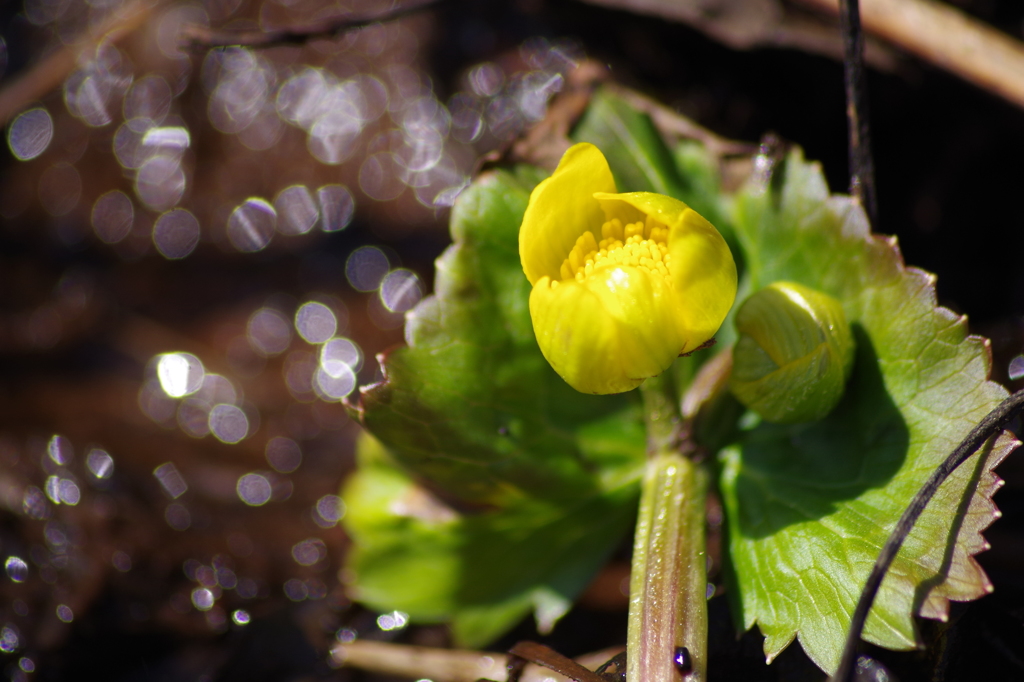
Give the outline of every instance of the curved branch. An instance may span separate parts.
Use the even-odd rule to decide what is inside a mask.
[[[357,30],[377,23],[398,19],[436,6],[445,0],[427,0],[421,3],[400,6],[386,12],[367,17],[342,16],[308,25],[291,27],[269,31],[259,30],[219,30],[195,24],[184,26],[180,39],[192,49],[203,49],[238,46],[242,47],[265,48],[286,45],[301,45],[318,38],[332,38],[348,31]]]

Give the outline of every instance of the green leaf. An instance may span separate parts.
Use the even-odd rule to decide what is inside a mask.
[[[676,197],[686,201],[684,184],[669,150],[665,145],[651,119],[646,115],[636,111],[620,98],[605,90],[599,90],[594,96],[587,110],[571,135],[575,142],[589,142],[601,149],[613,171],[618,192],[649,191]]]
[[[588,396],[576,392],[554,373],[538,349],[528,309],[529,286],[518,257],[518,231],[531,189],[542,178],[536,170],[521,169],[515,174],[497,172],[481,176],[458,200],[451,217],[452,246],[436,261],[435,294],[421,302],[407,317],[407,345],[381,358],[385,381],[364,389],[356,414],[386,448],[391,462],[362,469],[346,491],[347,525],[358,546],[347,561],[356,595],[378,608],[403,610],[419,620],[454,619],[455,632],[464,644],[481,644],[510,626],[532,607],[542,622],[551,623],[587,583],[625,533],[634,514],[646,444],[637,403],[634,396]],[[413,479],[426,481],[436,508],[448,506],[443,522],[411,519],[396,512],[407,495],[429,495],[413,484]]]
[[[936,305],[933,275],[905,266],[894,239],[871,235],[861,210],[847,197],[830,196],[818,165],[806,163],[798,150],[786,160],[781,188],[748,187],[736,200],[735,224],[747,263],[747,292],[779,280],[795,281],[838,298],[853,328],[857,348],[852,377],[837,409],[822,421],[789,427],[759,423],[752,412],[743,417],[740,441],[720,453],[721,485],[728,517],[735,606],[745,629],[757,624],[765,637],[765,652],[770,661],[797,636],[811,659],[828,672],[836,668],[853,608],[874,561],[898,518],[923,482],[974,425],[1006,396],[1006,390],[987,379],[991,362],[987,340],[967,335],[966,319]],[[971,556],[986,547],[980,533],[997,515],[990,497],[999,484],[991,469],[1013,448],[1013,440],[1007,435],[964,464],[941,488],[916,525],[884,581],[865,630],[865,639],[892,649],[909,649],[917,644],[913,615],[945,619],[949,600],[972,600],[991,590],[987,578]]]
[[[534,610],[540,630],[548,630],[568,609],[580,588],[588,583],[610,548],[627,532],[638,497],[634,480],[626,481],[602,494],[559,505],[530,499],[505,509],[473,513],[459,512],[436,497],[395,466],[381,444],[367,435],[360,443],[360,469],[348,481],[343,492],[347,507],[346,527],[355,542],[346,559],[346,575],[353,598],[382,611],[400,610],[421,622],[451,621],[456,639],[463,646],[482,647]]]

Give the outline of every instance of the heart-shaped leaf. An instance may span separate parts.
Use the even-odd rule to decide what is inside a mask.
[[[791,153],[772,188],[750,184],[737,198],[734,222],[747,266],[747,292],[781,280],[798,282],[839,299],[852,326],[857,346],[853,374],[838,408],[822,421],[790,427],[760,423],[752,412],[743,419],[739,441],[721,452],[721,484],[728,516],[735,603],[744,627],[760,626],[769,661],[797,636],[809,656],[827,672],[836,668],[853,608],[871,567],[895,523],[922,483],[970,429],[1008,394],[988,378],[990,359],[988,341],[968,335],[966,319],[936,305],[933,275],[905,266],[894,239],[871,235],[862,211],[848,197],[830,196],[818,165],[806,163],[798,151]],[[945,619],[949,600],[972,600],[991,590],[986,576],[971,556],[986,547],[980,532],[997,517],[991,497],[999,482],[991,470],[1015,445],[1006,433],[954,472],[927,507],[887,575],[865,628],[864,638],[891,649],[908,649],[917,644],[913,615]]]
[[[536,343],[528,309],[529,285],[518,258],[518,231],[531,189],[542,177],[537,170],[520,169],[518,176],[502,171],[481,176],[459,199],[451,216],[452,245],[436,262],[435,294],[421,302],[407,317],[406,345],[381,358],[385,381],[364,389],[354,413],[385,446],[393,463],[364,467],[345,493],[350,510],[346,523],[358,545],[347,561],[355,595],[378,608],[400,609],[421,620],[454,619],[456,633],[463,644],[484,644],[533,608],[543,626],[560,616],[624,535],[634,514],[646,441],[634,396],[588,396],[574,391],[548,366]],[[402,512],[410,495],[423,502],[428,493],[413,485],[413,476],[442,499],[429,507],[450,511],[424,519]]]

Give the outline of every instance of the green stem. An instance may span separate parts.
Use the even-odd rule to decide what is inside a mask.
[[[702,682],[706,679],[707,659],[707,621],[705,529],[705,505],[709,476],[704,467],[685,456],[682,450],[692,450],[684,440],[680,449],[678,412],[667,378],[646,381],[643,390],[648,429],[649,453],[644,479],[632,561],[628,634],[628,682],[679,682],[681,675],[675,664],[677,647],[686,647],[693,667],[685,678],[689,682]]]

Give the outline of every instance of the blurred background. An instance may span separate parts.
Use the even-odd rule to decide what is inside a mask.
[[[215,680],[372,679],[330,658],[331,643],[361,638],[444,646],[448,636],[442,627],[409,627],[402,614],[371,614],[346,599],[339,572],[346,545],[338,487],[352,465],[356,427],[339,401],[380,376],[375,355],[402,341],[403,314],[431,290],[433,261],[447,245],[447,211],[482,164],[506,157],[512,144],[537,123],[583,62],[605,66],[608,79],[640,91],[724,137],[752,143],[773,131],[821,161],[834,191],[847,187],[845,106],[837,22],[816,0],[452,0],[400,3],[376,0],[10,0],[0,5],[0,116],[6,127],[0,166],[0,563],[0,674],[16,682],[102,675],[109,680]],[[1024,387],[1024,217],[1024,112],[1017,103],[939,67],[896,35],[868,40],[869,80],[880,207],[878,231],[898,236],[908,263],[937,273],[940,302],[970,316],[971,328],[993,339],[994,379]],[[1024,467],[1018,454],[999,469],[1008,485],[996,498],[1005,515],[986,535],[994,547],[980,558],[996,585],[996,595],[955,611],[954,627],[926,626],[926,639],[943,637],[942,653],[878,654],[903,679],[931,679],[938,658],[948,679],[984,673],[995,679],[1024,679]],[[620,589],[627,548],[547,641],[571,655],[625,642],[625,598]],[[723,599],[712,599],[712,679],[819,679],[795,646],[765,669],[755,633],[737,641]],[[966,15],[1018,41],[1024,36],[1024,7],[1016,0],[956,0]],[[495,647],[537,635],[528,622]]]

